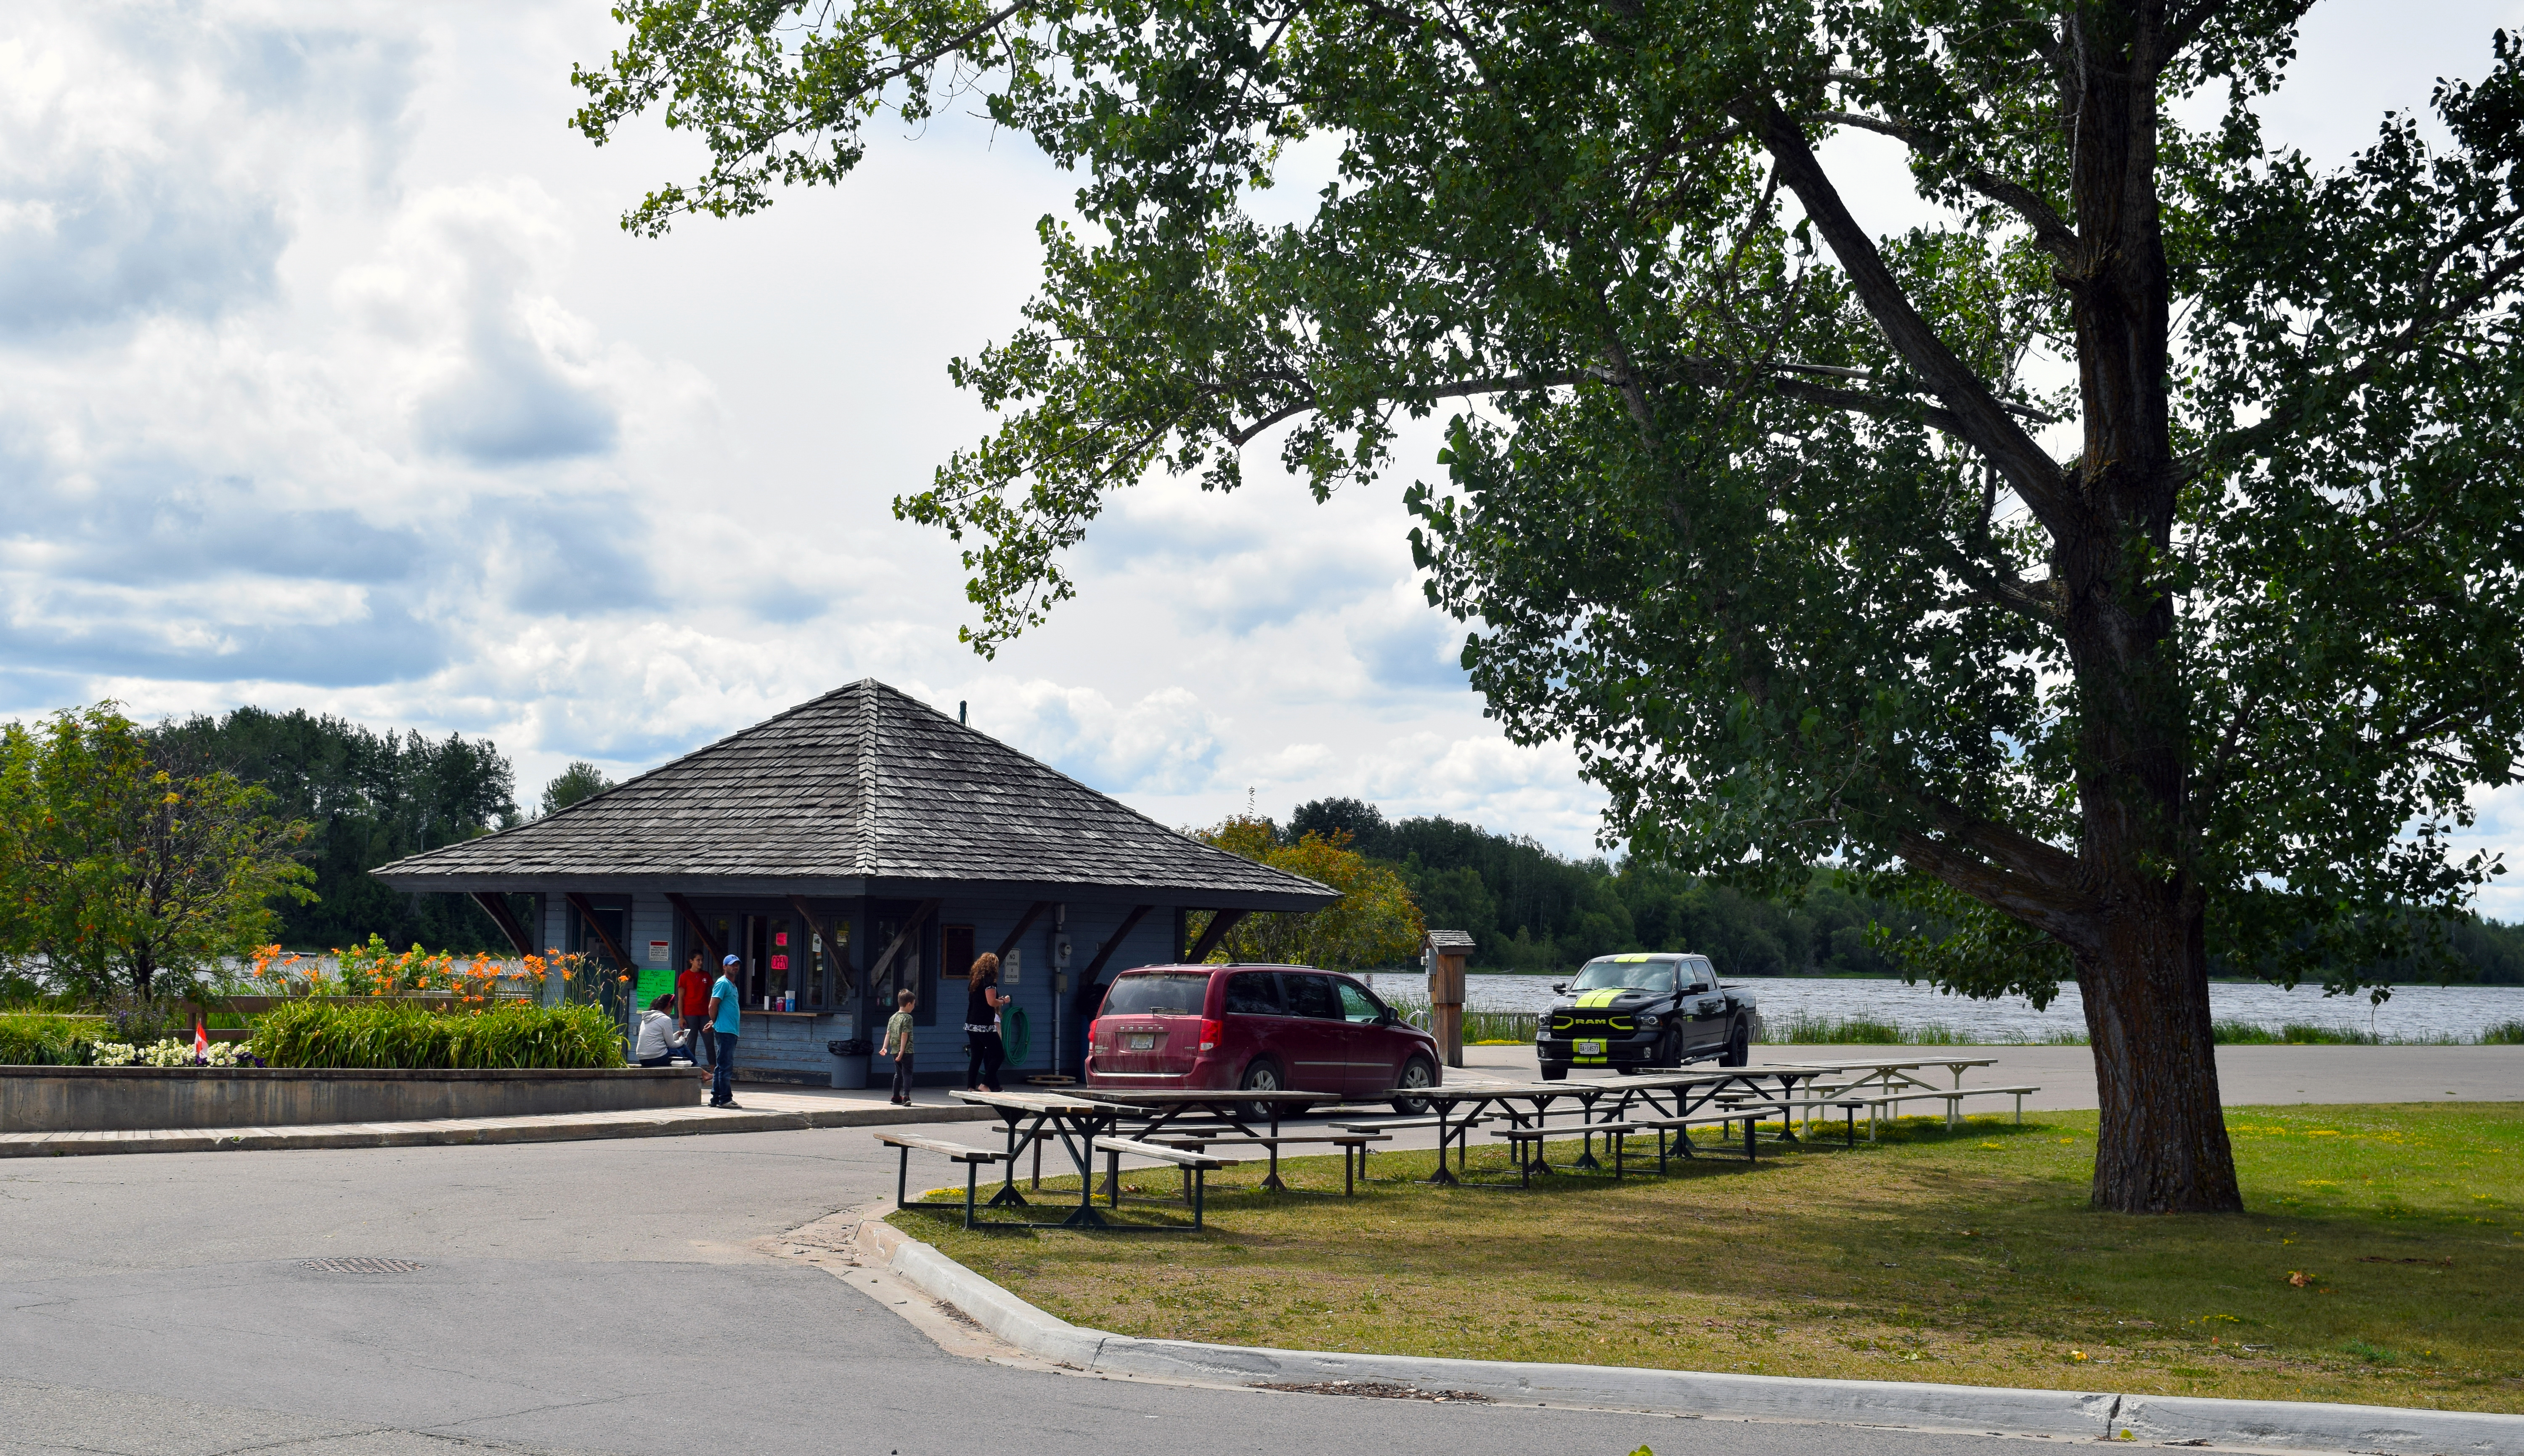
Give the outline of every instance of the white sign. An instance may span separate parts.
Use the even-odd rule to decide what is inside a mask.
[[[1019,983],[1021,970],[1021,950],[1012,948],[1004,959],[1002,965],[1001,985],[1013,987]]]
[[[669,947],[669,942],[661,940],[649,941],[647,959],[649,964],[663,965],[667,963]]]

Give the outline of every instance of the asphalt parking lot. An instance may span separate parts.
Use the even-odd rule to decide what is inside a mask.
[[[1059,1453],[1379,1451],[1725,1452],[1873,1456],[2022,1449],[2023,1440],[1820,1426],[1736,1424],[1530,1407],[1447,1405],[1142,1383],[995,1366],[944,1351],[867,1289],[763,1247],[762,1240],[892,1192],[894,1162],[862,1128],[510,1145],[16,1159],[0,1171],[0,1453],[430,1452],[482,1448],[600,1452],[943,1452],[989,1448]],[[2518,1094],[2524,1066],[2523,1048],[2230,1048],[2253,1057],[2222,1061],[2230,1100],[2384,1100]],[[2082,1048],[2014,1048],[1988,1076],[2038,1081],[2081,1070]],[[400,1273],[329,1273],[306,1266],[326,1259],[388,1259],[419,1266]]]

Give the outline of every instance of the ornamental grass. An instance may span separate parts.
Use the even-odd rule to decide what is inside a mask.
[[[618,1025],[604,1009],[581,1004],[555,1007],[510,1005],[475,1011],[435,1011],[403,1003],[351,1004],[297,1000],[277,1006],[258,1020],[253,1049],[272,1067],[395,1070],[451,1069],[599,1069],[624,1066]]]
[[[38,1014],[0,1014],[0,1065],[81,1065],[89,1061],[91,1044],[109,1030],[100,1018]]]

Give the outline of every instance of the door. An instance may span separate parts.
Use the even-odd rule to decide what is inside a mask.
[[[1281,1069],[1284,1079],[1290,1073],[1292,1032],[1278,974],[1268,971],[1238,971],[1228,974],[1222,1001],[1227,1045],[1235,1058],[1231,1068],[1239,1079],[1256,1058],[1267,1058]]]
[[[1346,1092],[1354,1097],[1380,1094],[1395,1087],[1400,1068],[1403,1039],[1390,1035],[1383,1027],[1386,1009],[1364,988],[1345,978],[1334,978],[1334,987],[1341,1002],[1343,1017],[1348,1026],[1349,1062]]]
[[[1349,1083],[1350,1048],[1355,1030],[1347,1021],[1333,977],[1320,973],[1283,972],[1281,978],[1289,1015],[1286,1025],[1287,1071],[1291,1089],[1346,1094]]]
[[[1694,957],[1682,962],[1678,970],[1687,980],[1682,996],[1682,1008],[1689,1018],[1686,1024],[1687,1049],[1694,1053],[1705,1053],[1723,1048],[1730,1031],[1723,995],[1719,993],[1711,963],[1705,959]]]

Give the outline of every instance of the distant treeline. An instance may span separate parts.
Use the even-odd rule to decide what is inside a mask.
[[[170,720],[151,730],[152,755],[164,766],[192,763],[224,769],[274,794],[274,812],[314,824],[305,858],[316,874],[315,903],[282,906],[281,943],[295,949],[320,949],[362,943],[373,932],[398,947],[419,943],[433,949],[510,953],[509,943],[482,909],[462,896],[399,894],[368,876],[367,870],[407,855],[519,822],[511,765],[493,743],[390,730],[380,733],[343,719],[246,706],[220,716]]]
[[[1820,867],[1806,895],[1795,904],[1755,898],[1705,881],[1629,861],[1563,858],[1527,837],[1508,836],[1437,816],[1387,820],[1376,805],[1354,799],[1324,799],[1298,806],[1281,833],[1291,841],[1308,832],[1347,831],[1358,852],[1393,865],[1409,884],[1430,926],[1465,930],[1479,943],[1471,964],[1489,972],[1569,970],[1592,955],[1626,950],[1687,948],[1709,954],[1725,976],[1893,975],[1897,966],[1868,944],[1868,927],[1880,923],[1900,933],[1942,933],[1941,924],[1921,911],[1858,894],[1837,871]],[[2467,916],[2453,928],[2452,947],[2469,980],[2524,985],[2524,927]]]

